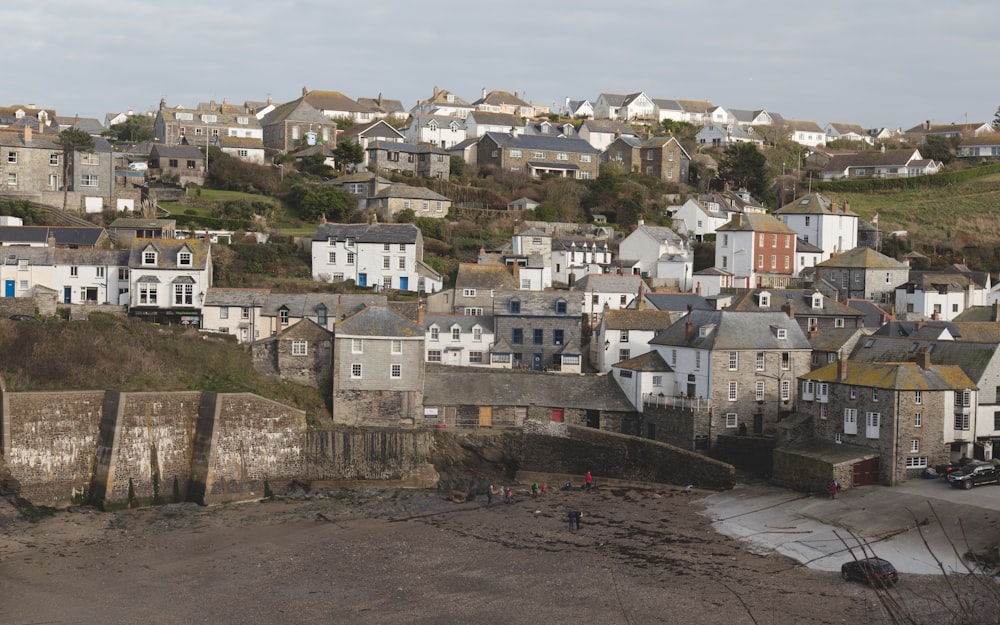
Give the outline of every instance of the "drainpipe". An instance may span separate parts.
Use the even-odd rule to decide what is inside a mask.
[[[894,392],[894,419],[893,446],[894,450],[893,455],[892,471],[890,475],[890,486],[895,486],[897,482],[897,476],[899,453],[899,397],[900,391]]]

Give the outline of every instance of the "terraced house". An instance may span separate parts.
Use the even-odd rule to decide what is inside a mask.
[[[512,136],[508,134],[488,133],[477,142],[477,163],[481,166],[491,166],[506,171],[523,172],[535,177],[545,174],[578,179],[595,179],[599,172],[599,160],[600,152],[582,139],[535,136]]]

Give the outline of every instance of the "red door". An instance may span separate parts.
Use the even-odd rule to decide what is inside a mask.
[[[551,420],[554,422],[564,422],[564,409],[552,409],[551,414]]]

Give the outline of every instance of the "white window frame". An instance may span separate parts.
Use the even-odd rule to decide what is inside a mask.
[[[738,381],[729,381],[728,386],[727,397],[728,401],[733,402],[738,400]]]
[[[858,412],[856,408],[844,408],[844,434],[848,434],[857,435],[857,414]]]
[[[351,338],[351,354],[359,354],[364,353],[364,343],[363,339],[359,338]]]
[[[738,425],[738,417],[737,413],[726,413],[725,418],[725,428],[736,428]]]
[[[292,342],[292,356],[308,356],[308,341],[304,339],[294,339]]]
[[[402,354],[402,340],[398,339],[392,339],[390,342],[390,350],[392,354]]]
[[[402,365],[397,363],[392,363],[390,366],[390,379],[402,379]]]
[[[730,351],[729,354],[728,371],[734,371],[738,370],[738,351]]]
[[[351,371],[350,375],[351,379],[363,379],[363,367],[362,363],[351,363]]]

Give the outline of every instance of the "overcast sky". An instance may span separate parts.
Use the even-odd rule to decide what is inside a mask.
[[[471,102],[479,98],[483,89],[515,92],[535,104],[560,105],[566,98],[595,100],[600,93],[644,92],[655,99],[707,99],[725,108],[773,110],[790,119],[908,128],[928,119],[936,123],[991,121],[1000,103],[1000,35],[1000,3],[995,0],[842,0],[838,2],[697,0],[577,0],[551,3],[455,1],[370,0],[350,3],[324,0],[260,1],[40,0],[5,4],[0,11],[6,39],[0,79],[1,105],[30,104],[55,109],[58,115],[103,118],[107,112],[151,110],[164,97],[168,105],[194,107],[201,101],[292,100],[307,89],[339,91],[352,98],[378,96],[401,100],[407,110],[439,86]]]

